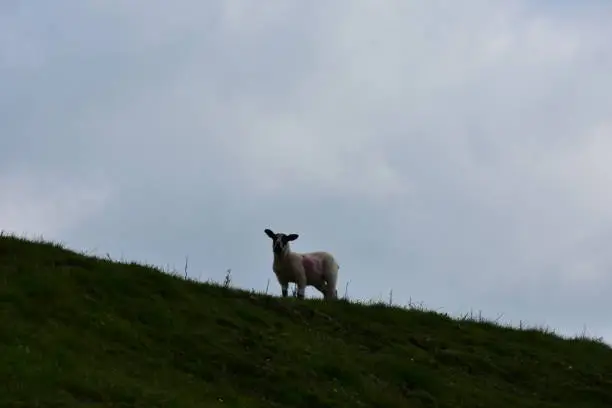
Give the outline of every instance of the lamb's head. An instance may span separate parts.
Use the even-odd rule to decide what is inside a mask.
[[[299,235],[297,234],[293,234],[275,233],[269,229],[265,229],[264,231],[272,240],[272,247],[275,254],[281,255],[289,251],[289,242],[297,239]]]

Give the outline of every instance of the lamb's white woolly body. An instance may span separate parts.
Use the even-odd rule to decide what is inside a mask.
[[[323,294],[326,299],[337,298],[337,292],[336,288],[339,266],[332,255],[328,252],[322,251],[303,253],[292,252],[290,248],[289,242],[298,238],[298,234],[289,234],[275,233],[268,229],[264,231],[273,241],[273,249],[274,255],[273,270],[281,287],[283,297],[287,297],[288,283],[295,283],[298,288],[298,297],[303,299],[306,286],[313,286]]]

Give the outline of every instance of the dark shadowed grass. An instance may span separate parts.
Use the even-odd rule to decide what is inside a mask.
[[[612,350],[604,344],[586,339],[564,339],[543,331],[506,328],[495,324],[453,319],[438,313],[340,301],[329,303],[318,300],[283,299],[189,281],[143,266],[87,257],[44,242],[33,242],[11,237],[1,237],[0,248],[0,407],[104,407],[212,407],[216,406],[259,407],[612,407]]]

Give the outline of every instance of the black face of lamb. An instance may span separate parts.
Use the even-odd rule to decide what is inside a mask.
[[[281,254],[285,251],[287,246],[288,246],[288,243],[292,240],[291,237],[285,234],[281,233],[277,234],[273,240],[273,252],[276,254]]]
[[[285,241],[283,236],[278,236],[274,239],[273,244],[273,252],[276,254],[282,254],[286,246],[286,241]]]
[[[285,250],[289,242],[294,240],[298,238],[298,234],[293,234],[275,233],[268,229],[266,229],[265,232],[273,241],[273,252],[276,254],[282,254]]]

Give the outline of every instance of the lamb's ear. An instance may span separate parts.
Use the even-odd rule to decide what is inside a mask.
[[[265,229],[264,231],[271,239],[275,239],[276,238],[276,234],[271,230],[269,229]]]
[[[298,234],[289,234],[288,236],[287,234],[286,240],[288,241],[292,241],[296,240],[299,236]]]

